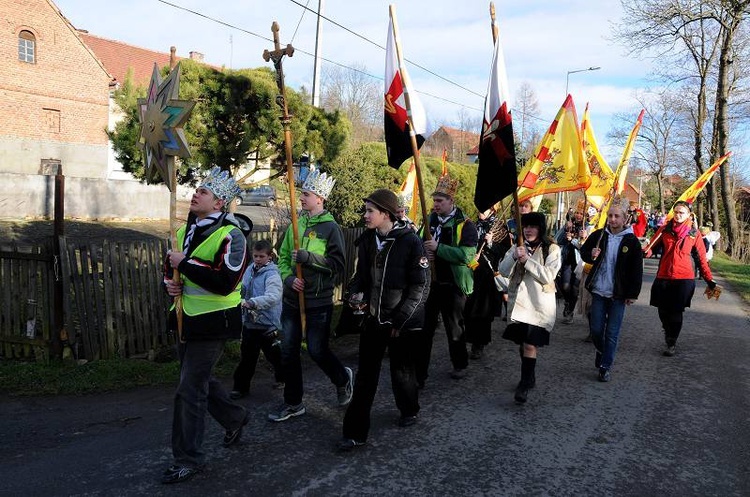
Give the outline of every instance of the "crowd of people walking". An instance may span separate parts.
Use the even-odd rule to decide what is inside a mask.
[[[387,351],[398,426],[406,428],[419,422],[419,396],[429,377],[435,332],[442,321],[451,365],[449,377],[458,382],[471,373],[471,361],[480,361],[492,340],[492,322],[498,317],[507,323],[501,337],[518,344],[521,377],[512,396],[517,404],[525,404],[535,384],[540,349],[551,344],[557,318],[558,298],[562,303],[562,324],[571,324],[575,307],[587,319],[599,381],[610,382],[626,307],[640,297],[644,258],[660,250],[658,274],[651,290],[650,305],[657,307],[665,338],[664,356],[674,356],[684,314],[694,294],[696,269],[711,291],[717,288],[708,264],[710,243],[691,217],[691,205],[677,201],[672,219],[666,220],[643,254],[642,240],[650,221],[638,207],[616,198],[606,213],[605,227],[592,231],[584,201],[577,203],[567,220],[552,237],[546,217],[527,202],[518,204],[518,216],[509,220],[493,209],[481,213],[475,223],[455,203],[458,181],[444,173],[431,195],[433,209],[424,228],[411,223],[397,194],[381,188],[362,199],[365,230],[357,240],[356,273],[346,285],[347,306],[364,319],[356,371],[342,363],[330,348],[334,282],[345,266],[343,232],[325,205],[336,180],[314,168],[300,181],[302,215],[297,227],[298,244],[290,225],[279,247],[277,261],[270,241],[257,241],[248,252],[247,234],[227,207],[239,190],[231,176],[214,169],[192,196],[188,221],[178,232],[178,245],[166,254],[164,288],[175,301],[169,320],[179,337],[180,381],[175,394],[172,435],[173,464],[162,475],[163,483],[182,483],[201,471],[206,461],[202,444],[207,412],[225,429],[224,446],[237,444],[251,414],[235,401],[247,396],[261,350],[273,368],[276,388],[283,389],[283,401],[266,418],[276,424],[305,414],[302,342],[306,339],[309,356],[331,381],[336,404],[345,410],[338,450],[353,451],[366,446],[370,433],[370,419],[383,361]],[[241,358],[234,373],[231,393],[212,374],[227,340],[241,338]]]

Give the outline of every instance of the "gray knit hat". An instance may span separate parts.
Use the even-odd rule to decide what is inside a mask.
[[[387,189],[380,189],[376,190],[362,201],[374,203],[380,210],[388,212],[397,218],[397,212],[399,208],[399,200],[395,193]]]

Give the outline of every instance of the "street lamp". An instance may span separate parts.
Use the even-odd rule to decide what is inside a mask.
[[[582,72],[591,71],[595,71],[601,69],[601,67],[597,66],[593,66],[587,68],[574,70],[570,71],[567,71],[566,78],[566,82],[565,93],[566,97],[568,94],[569,76],[572,74]]]
[[[561,224],[562,220],[562,212],[564,205],[563,194],[560,192],[558,192],[556,197],[557,207],[557,217],[556,222],[558,229]],[[569,75],[577,73],[591,71],[596,71],[602,68],[599,66],[593,66],[586,68],[567,71],[566,77],[565,96],[567,97],[568,93],[569,79]]]

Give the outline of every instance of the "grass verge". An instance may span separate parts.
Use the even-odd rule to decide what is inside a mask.
[[[83,364],[56,361],[46,364],[36,362],[0,361],[0,394],[16,396],[63,395],[78,395],[128,390],[144,386],[167,385],[176,385],[179,377],[179,364],[177,360],[159,363],[140,359],[114,359],[94,361]],[[224,354],[215,368],[215,375],[223,378],[231,375],[239,360],[239,341],[227,342]]]
[[[711,269],[719,275],[729,283],[734,291],[736,291],[746,303],[750,303],[750,266],[734,260],[725,254],[718,252],[714,252],[714,256],[711,262]]]
[[[58,361],[47,364],[12,360],[0,360],[0,395],[23,396],[58,395],[79,395],[128,390],[144,386],[167,385],[176,385],[179,377],[179,362],[175,361],[158,363],[140,359],[114,359],[89,362],[81,365]],[[214,371],[215,375],[220,378],[229,378],[240,359],[240,341],[230,341],[225,345],[225,350]],[[335,306],[331,329],[335,329],[342,306]]]

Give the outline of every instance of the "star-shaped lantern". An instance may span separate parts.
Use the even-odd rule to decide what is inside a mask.
[[[185,158],[190,157],[186,139],[182,127],[187,120],[196,102],[178,99],[179,95],[180,68],[179,63],[162,82],[157,65],[155,63],[146,98],[138,100],[141,129],[140,141],[143,145],[147,181],[152,182],[160,177],[172,191],[173,185],[171,179],[175,173],[173,156]]]

